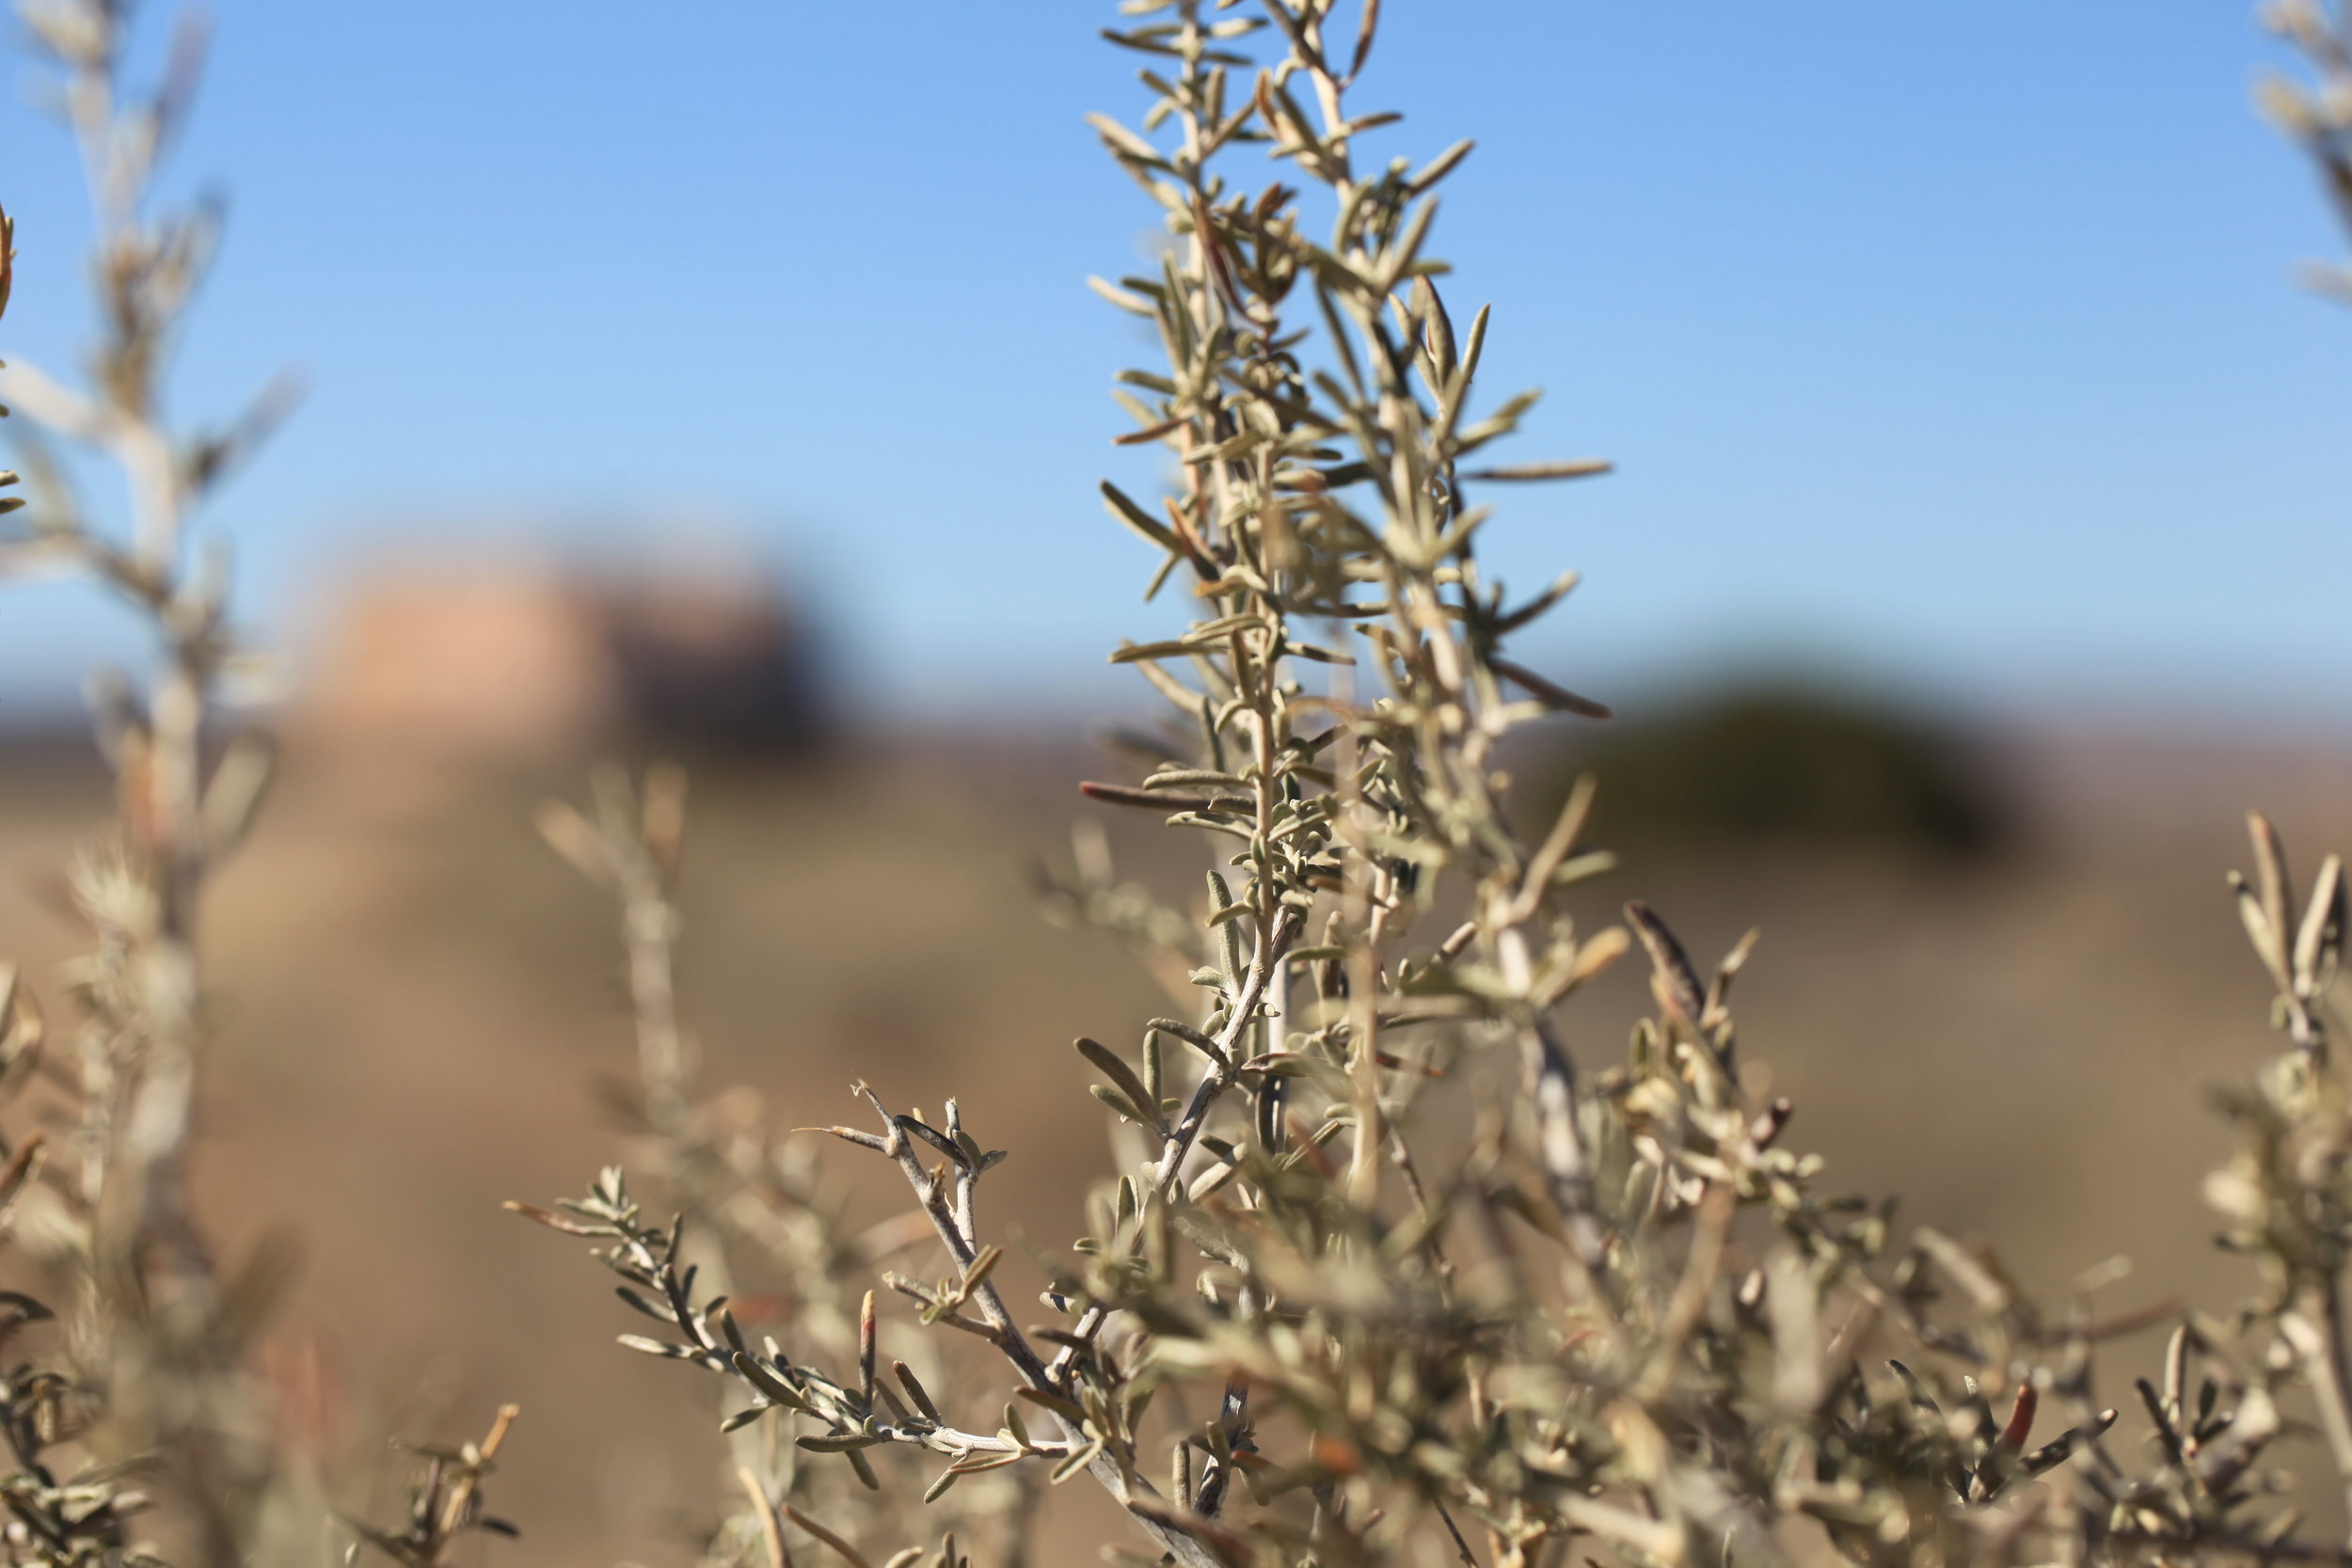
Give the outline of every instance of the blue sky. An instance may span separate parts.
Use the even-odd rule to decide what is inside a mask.
[[[2251,82],[2282,59],[2235,0],[1926,0],[1756,6],[1746,0],[1393,0],[1359,102],[1407,113],[1382,148],[1418,155],[1475,135],[1437,231],[1456,311],[1494,303],[1488,384],[1548,389],[1520,454],[1612,456],[1616,477],[1521,498],[1492,531],[1505,573],[1531,583],[1575,564],[1587,582],[1534,652],[1568,684],[1613,696],[1793,662],[1965,707],[2338,724],[2351,716],[2352,313],[2298,289],[2296,263],[2341,246],[2308,171],[2248,107]],[[1109,373],[1145,348],[1081,283],[1137,259],[1152,213],[1094,146],[1081,114],[1139,107],[1133,59],[1093,39],[1114,8],[1089,0],[629,5],[593,0],[218,0],[213,74],[173,178],[230,191],[230,241],[187,344],[179,407],[219,414],[282,363],[308,373],[310,403],[213,516],[239,544],[257,621],[290,637],[341,562],[389,551],[456,547],[505,531],[608,549],[648,529],[739,532],[813,598],[862,699],[897,713],[1111,703],[1127,688],[1101,652],[1173,613],[1137,603],[1149,552],[1100,515],[1096,479],[1151,474],[1110,448]],[[0,196],[19,217],[20,284],[0,347],[52,367],[72,360],[84,216],[64,136],[29,105],[38,72],[23,62],[0,112]],[[105,641],[70,594],[32,589],[0,600],[0,689],[30,702]]]

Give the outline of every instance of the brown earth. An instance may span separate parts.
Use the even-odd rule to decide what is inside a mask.
[[[302,1418],[330,1449],[388,1429],[457,1434],[508,1398],[526,1409],[496,1499],[529,1533],[503,1560],[672,1561],[716,1483],[720,1449],[695,1374],[615,1350],[628,1317],[580,1249],[500,1212],[501,1199],[574,1193],[616,1149],[592,1085],[630,1063],[612,923],[597,895],[535,841],[530,809],[569,767],[483,768],[374,787],[374,765],[296,739],[262,832],[218,888],[211,926],[221,1021],[202,1173],[209,1209],[245,1227],[232,1246],[280,1222],[304,1237],[309,1275],[280,1341]],[[1754,924],[1766,935],[1738,990],[1745,1050],[1800,1106],[1791,1140],[1825,1153],[1839,1186],[1901,1192],[1910,1218],[1996,1234],[2023,1277],[2051,1291],[2119,1252],[2137,1268],[2103,1303],[2233,1299],[2243,1271],[2212,1250],[2196,1184],[2227,1143],[2200,1086],[2245,1075],[2266,1049],[2264,980],[2243,949],[2221,874],[2245,863],[2239,810],[2269,808],[2306,863],[2352,838],[2352,757],[2313,751],[2075,738],[2015,743],[2003,756],[2031,812],[2028,848],[1964,872],[1771,855],[1626,867],[1593,895],[1595,918],[1639,894],[1710,957]],[[1042,924],[1010,870],[1023,856],[1060,853],[1085,754],[1067,744],[1000,736],[867,747],[812,768],[716,768],[699,776],[685,883],[684,995],[714,1084],[751,1085],[776,1125],[845,1118],[852,1076],[904,1102],[958,1095],[985,1141],[1013,1150],[993,1199],[999,1223],[1046,1242],[1074,1234],[1084,1180],[1105,1162],[1102,1117],[1068,1049],[1076,1033],[1125,1040],[1161,995],[1108,938]],[[17,760],[0,832],[0,942],[41,985],[76,942],[53,890],[70,846],[104,808],[94,771],[30,756]],[[1614,1053],[1644,1003],[1630,967],[1571,1008],[1574,1038],[1590,1060]],[[1199,884],[1189,847],[1123,821],[1114,831],[1182,895]]]

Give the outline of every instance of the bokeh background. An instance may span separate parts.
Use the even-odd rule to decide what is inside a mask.
[[[310,1262],[280,1351],[324,1445],[473,1425],[496,1399],[526,1406],[501,1502],[530,1532],[510,1559],[670,1558],[711,1491],[719,1455],[691,1375],[612,1349],[625,1316],[587,1260],[496,1207],[572,1190],[617,1149],[595,1085],[629,1062],[611,917],[531,832],[532,807],[603,755],[682,755],[694,770],[684,996],[710,1071],[783,1126],[840,1117],[854,1075],[906,1101],[957,1093],[1005,1166],[1006,1224],[1051,1245],[1104,1146],[1069,1037],[1126,1038],[1159,993],[1108,941],[1038,919],[1021,868],[1066,853],[1093,721],[1138,712],[1144,689],[1103,654],[1180,612],[1139,602],[1147,553],[1095,508],[1098,477],[1152,485],[1104,389],[1147,345],[1081,286],[1149,254],[1148,215],[1078,118],[1141,101],[1093,2],[703,5],[218,2],[212,74],[173,182],[233,194],[230,237],[175,386],[185,412],[218,416],[287,364],[310,400],[209,521],[235,544],[252,624],[282,652],[286,773],[264,831],[220,887],[214,931],[223,1018],[204,1181],[223,1227],[295,1228]],[[1740,993],[1746,1034],[1841,1183],[1901,1193],[1912,1217],[1999,1236],[2022,1276],[2053,1291],[2122,1253],[2136,1268],[2104,1301],[2229,1300],[2242,1276],[2208,1247],[2196,1182],[2226,1141],[2200,1092],[2259,1059],[2265,991],[2223,891],[2248,805],[2272,812],[2305,862],[2352,841],[2350,313],[2296,287],[2295,262],[2342,244],[2306,167],[2249,109],[2250,83],[2285,63],[2234,3],[1945,0],[1894,8],[1393,0],[1366,94],[1408,112],[1379,150],[1419,155],[1475,135],[1438,231],[1455,302],[1495,302],[1487,380],[1548,388],[1524,450],[1616,459],[1617,476],[1526,499],[1495,531],[1506,578],[1587,577],[1530,660],[1618,705],[1615,727],[1535,736],[1517,764],[1531,814],[1584,766],[1602,777],[1600,835],[1625,857],[1593,904],[1645,896],[1705,955],[1764,928]],[[75,946],[58,870],[106,806],[76,703],[87,669],[140,657],[128,625],[73,587],[32,583],[0,598],[0,944],[42,982]],[[79,171],[34,82],[0,104],[5,191],[22,251],[6,353],[67,371],[86,336]],[[1104,821],[1123,856],[1176,891],[1197,886],[1199,851],[1131,821]],[[1575,1008],[1579,1049],[1612,1053],[1642,1004],[1631,974]]]

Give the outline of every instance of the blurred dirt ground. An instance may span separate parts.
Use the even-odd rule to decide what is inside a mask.
[[[505,1399],[525,1408],[495,1499],[527,1535],[488,1554],[504,1562],[673,1560],[716,1489],[721,1451],[695,1373],[616,1350],[628,1315],[580,1249],[500,1212],[501,1200],[576,1192],[617,1147],[593,1085],[631,1063],[612,917],[599,897],[536,841],[531,808],[579,776],[570,765],[469,768],[424,756],[309,746],[297,733],[262,832],[221,883],[211,914],[220,1025],[201,1176],[208,1209],[239,1226],[231,1247],[279,1223],[301,1235],[308,1274],[278,1343],[293,1421],[326,1452],[373,1454],[384,1430],[455,1436]],[[2137,1268],[2099,1298],[2111,1310],[2170,1295],[2220,1304],[2243,1287],[2241,1265],[2211,1250],[2197,1182],[2227,1143],[2201,1086],[2245,1075],[2266,1049],[2264,980],[2243,948],[2222,874],[2244,862],[2241,810],[2270,810],[2307,871],[2326,847],[2352,845],[2352,753],[2074,736],[2009,742],[1997,758],[2029,813],[2025,848],[1964,871],[1783,854],[1628,864],[1590,895],[1596,920],[1634,895],[1659,907],[1706,962],[1756,925],[1765,935],[1737,990],[1744,1050],[1800,1107],[1790,1141],[1826,1155],[1835,1186],[1903,1194],[1907,1217],[1997,1236],[2021,1276],[2050,1291],[2120,1252]],[[1068,1045],[1078,1033],[1126,1041],[1162,995],[1108,937],[1046,926],[1013,875],[1025,856],[1063,854],[1089,754],[1069,739],[998,736],[851,747],[815,766],[706,768],[697,772],[684,891],[683,996],[713,1085],[748,1085],[776,1127],[844,1118],[854,1076],[905,1103],[957,1096],[985,1142],[1013,1150],[993,1195],[993,1222],[1053,1245],[1075,1234],[1084,1183],[1107,1162],[1104,1121]],[[94,767],[33,752],[13,759],[0,830],[0,941],[56,1009],[55,968],[77,942],[56,892],[58,868],[103,808]],[[1587,1061],[1612,1058],[1645,1003],[1630,964],[1565,1015]],[[1184,897],[1199,887],[1199,849],[1126,819],[1109,822],[1121,850]],[[344,1465],[346,1506],[367,1502],[360,1466]]]

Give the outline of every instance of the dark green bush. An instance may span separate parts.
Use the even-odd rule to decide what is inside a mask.
[[[1517,806],[1529,820],[1549,820],[1578,774],[1589,771],[1600,784],[1593,820],[1597,840],[1623,849],[1705,853],[1729,847],[1772,846],[1887,853],[1961,862],[1994,854],[2013,841],[2015,816],[1991,771],[1961,736],[1890,707],[1788,682],[1728,690],[1597,732],[1588,726],[1549,733],[1530,748]]]

